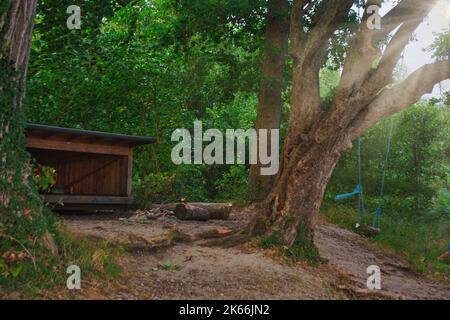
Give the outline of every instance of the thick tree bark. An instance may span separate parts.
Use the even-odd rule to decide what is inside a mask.
[[[0,113],[0,167],[0,206],[7,208],[12,206],[15,210],[22,206],[26,199],[30,197],[28,185],[29,168],[27,155],[24,142],[24,130],[25,122],[23,106],[27,68],[30,52],[36,7],[36,0],[13,0],[1,4],[0,21]]]
[[[321,118],[319,73],[323,63],[329,39],[347,14],[354,1],[348,0],[336,2],[324,2],[318,10],[317,15],[318,21],[307,33],[304,29],[302,20],[305,10],[310,10],[312,2],[303,0],[296,0],[293,4],[290,35],[292,46],[292,55],[294,60],[291,105],[288,130],[283,151],[281,167],[272,190],[263,203],[260,214],[256,215],[244,232],[253,236],[273,231],[274,227],[282,229],[280,236],[286,245],[290,246],[295,242],[300,226],[307,233],[307,237],[312,240],[313,235],[312,231],[326,185],[342,152],[349,145],[347,136],[339,132],[332,136],[324,136],[322,141],[312,139],[316,135],[320,135],[324,128],[316,126],[317,122]],[[326,128],[331,130],[335,128]]]
[[[256,129],[279,129],[280,125],[282,101],[282,84],[288,44],[289,32],[289,5],[288,0],[271,0],[269,3],[269,11],[266,30],[265,48],[262,65],[262,77],[260,84]],[[251,166],[248,185],[248,199],[252,201],[256,201],[264,199],[271,190],[275,176],[264,176],[260,174],[261,164],[259,163]],[[268,150],[272,150],[269,145]]]

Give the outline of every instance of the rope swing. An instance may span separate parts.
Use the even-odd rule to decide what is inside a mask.
[[[387,140],[382,174],[381,178],[379,196],[381,200],[381,204],[373,213],[373,219],[372,226],[368,226],[367,221],[367,212],[365,206],[363,183],[362,156],[362,142],[360,137],[358,140],[358,147],[357,151],[358,157],[358,183],[353,192],[336,196],[334,200],[342,200],[358,196],[358,221],[355,228],[362,228],[367,229],[371,233],[377,233],[381,232],[381,217],[383,213],[383,209],[385,204],[385,188],[386,178],[388,171],[388,167],[391,154],[392,143],[395,123],[393,117],[390,122],[389,131]]]

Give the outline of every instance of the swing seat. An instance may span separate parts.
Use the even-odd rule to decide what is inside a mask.
[[[376,236],[377,235],[381,233],[381,229],[370,226],[362,225],[357,225],[357,229],[363,234],[368,237]]]
[[[358,184],[353,192],[351,193],[344,194],[338,195],[335,198],[335,200],[342,200],[354,197],[355,196],[360,195],[362,193],[362,189],[361,185]]]

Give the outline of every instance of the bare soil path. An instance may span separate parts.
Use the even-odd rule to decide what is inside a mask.
[[[107,239],[130,248],[120,262],[124,270],[123,280],[114,284],[84,283],[84,289],[74,298],[89,299],[288,299],[372,299],[395,298],[424,299],[450,299],[450,285],[436,283],[412,272],[406,263],[374,247],[369,241],[351,232],[329,225],[321,224],[316,233],[316,243],[323,257],[329,260],[329,265],[315,267],[300,263],[288,263],[269,250],[263,251],[250,245],[229,249],[202,246],[202,241],[197,237],[200,233],[217,229],[217,227],[235,229],[245,225],[249,212],[233,212],[230,220],[202,222],[184,221],[162,218],[146,224],[132,223],[128,224],[119,220],[119,215],[85,215],[65,216],[62,221],[72,231],[94,239]],[[370,292],[364,288],[367,279],[366,268],[371,265],[379,265],[382,271],[382,282],[383,290],[379,292]],[[57,298],[50,292],[48,298]]]
[[[321,224],[316,231],[315,241],[320,251],[321,256],[329,260],[329,263],[353,275],[361,287],[366,286],[367,276],[366,271],[368,266],[375,265],[381,268],[382,280],[381,286],[384,290],[398,294],[408,299],[450,299],[450,283],[436,283],[412,271],[408,264],[400,259],[377,248],[366,239],[350,231],[341,229],[333,225]]]

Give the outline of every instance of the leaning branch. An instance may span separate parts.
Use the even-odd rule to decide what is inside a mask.
[[[359,115],[352,125],[351,134],[352,139],[356,138],[372,127],[381,120],[398,112],[417,102],[424,94],[431,93],[435,85],[445,80],[450,79],[450,60],[445,60],[425,65],[414,72],[406,79],[400,83],[392,87],[381,92]]]
[[[402,53],[412,38],[417,28],[418,28],[434,6],[438,0],[430,0],[425,3],[416,6],[409,15],[409,19],[403,22],[403,23],[387,45],[379,64],[377,71],[372,75],[368,81],[378,84],[378,90],[382,88],[391,82],[393,72],[401,57]]]

